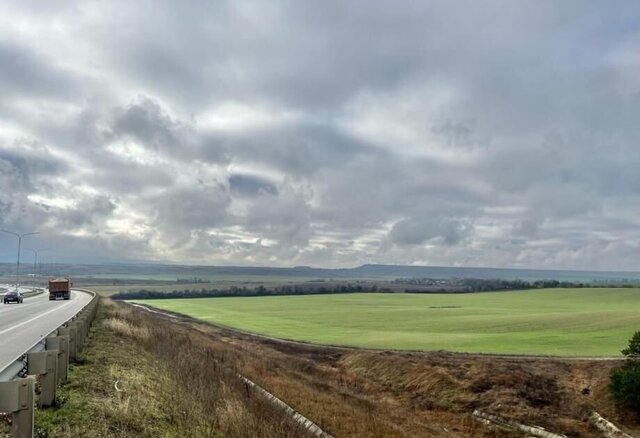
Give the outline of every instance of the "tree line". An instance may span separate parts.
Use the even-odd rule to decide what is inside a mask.
[[[286,285],[269,288],[262,285],[253,288],[241,287],[233,287],[226,289],[195,289],[175,290],[167,292],[161,291],[144,289],[136,290],[122,291],[111,296],[112,299],[120,300],[133,299],[160,299],[183,298],[226,297],[247,297],[256,296],[289,295],[331,294],[344,293],[375,292],[393,292],[387,288],[382,288],[375,284],[371,285],[363,284],[348,284],[330,285]]]
[[[188,289],[176,289],[172,291],[161,291],[141,288],[121,291],[110,297],[117,300],[134,299],[161,299],[184,298],[223,297],[238,297],[290,295],[333,294],[366,292],[379,293],[465,293],[555,288],[572,288],[603,287],[598,285],[589,283],[551,280],[538,280],[534,281],[516,280],[482,279],[455,279],[445,280],[423,279],[399,279],[386,283],[364,282],[360,281],[356,283],[322,284],[314,283],[287,285],[268,287],[262,285],[254,287],[232,287],[224,289],[212,288]],[[633,287],[629,284],[610,285],[606,287]]]

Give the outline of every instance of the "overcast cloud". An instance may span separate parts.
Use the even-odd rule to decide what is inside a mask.
[[[205,264],[351,266],[368,263],[629,270],[640,270],[640,6],[635,2],[538,1],[243,1],[189,2],[109,1],[3,2],[0,6],[0,228],[43,233],[24,245],[57,248],[44,257],[60,260],[147,260]],[[15,240],[4,234],[0,238],[0,260],[14,259]]]

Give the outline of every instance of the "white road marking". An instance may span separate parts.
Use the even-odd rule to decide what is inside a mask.
[[[38,319],[48,314],[59,310],[69,305],[74,303],[73,301],[69,301],[69,302],[64,304],[61,306],[53,308],[46,312],[38,315],[28,320],[22,322],[9,328],[0,331],[0,335],[4,334],[5,333],[18,328],[22,326]]]

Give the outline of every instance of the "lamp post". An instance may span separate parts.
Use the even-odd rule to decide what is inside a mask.
[[[0,230],[1,231],[16,236],[18,239],[17,266],[16,264],[16,288],[18,288],[19,284],[19,278],[20,258],[21,244],[22,238],[31,235],[39,234],[39,232],[33,232],[20,234],[10,231],[4,230]]]
[[[33,269],[34,275],[33,273],[34,279],[34,283],[38,284],[37,279],[38,275],[37,274],[37,272],[38,252],[43,252],[49,250],[49,248],[44,248],[42,249],[28,249],[28,250],[33,252],[34,254],[34,271]]]

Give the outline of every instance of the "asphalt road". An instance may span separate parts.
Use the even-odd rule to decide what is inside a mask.
[[[77,313],[81,308],[89,302],[92,297],[89,293],[72,291],[70,301],[48,301],[48,292],[33,297],[25,298],[23,304],[0,304],[0,370],[15,361],[19,356]]]

